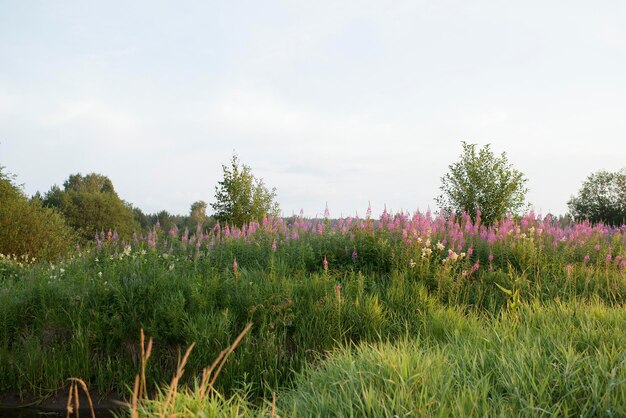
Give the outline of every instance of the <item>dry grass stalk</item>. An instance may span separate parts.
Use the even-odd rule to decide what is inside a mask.
[[[185,353],[182,359],[178,361],[177,371],[172,380],[170,384],[169,389],[166,400],[160,415],[162,418],[166,418],[165,417],[170,405],[174,403],[177,393],[177,389],[179,381],[182,376],[184,372],[184,367],[188,360],[190,354],[196,343],[192,343]]]
[[[72,399],[73,401],[73,384],[70,385],[70,386],[67,403],[66,407],[67,413],[66,417],[69,418],[70,416],[73,412]]]
[[[138,412],[137,407],[139,391],[140,381],[140,376],[136,375],[133,393],[132,402],[130,406],[131,412],[131,418],[137,418],[138,416]]]
[[[276,415],[276,393],[274,392],[272,392],[272,403],[271,414],[271,418],[274,418]]]
[[[226,362],[228,357],[235,349],[239,344],[243,338],[251,328],[253,324],[249,323],[239,335],[233,343],[229,348],[225,350],[224,356],[220,355],[222,358],[216,371],[211,381],[208,386],[209,389],[212,389],[217,378],[222,369]]]
[[[86,383],[82,379],[78,378],[69,378],[68,380],[71,382],[66,409],[67,409],[67,418],[75,411],[78,418],[79,414],[80,403],[79,396],[78,385],[80,385],[86,396],[88,401],[91,414],[92,418],[95,418],[95,413],[92,400],[89,393]]]
[[[151,338],[149,339],[147,349],[145,345],[145,339],[143,327],[140,332],[141,346],[141,384],[139,388],[139,392],[138,397],[141,398],[147,396],[146,370],[146,366],[149,359],[151,355],[153,339]]]

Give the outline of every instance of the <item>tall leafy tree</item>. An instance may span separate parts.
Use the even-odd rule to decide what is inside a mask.
[[[517,213],[525,206],[526,184],[527,180],[524,175],[510,164],[505,152],[498,156],[494,155],[489,144],[479,149],[476,144],[462,143],[463,150],[458,161],[449,166],[449,172],[441,178],[442,183],[440,187],[442,193],[436,200],[441,209],[448,213],[459,213],[465,210],[475,221],[477,212],[480,210],[482,222],[489,225],[509,213]]]
[[[279,204],[275,201],[276,195],[276,188],[268,189],[262,179],[258,179],[252,174],[249,166],[240,163],[237,155],[233,154],[230,165],[223,165],[223,178],[216,187],[215,202],[210,205],[215,212],[214,217],[218,220],[240,226],[253,220],[258,220],[267,215],[279,216],[280,211]]]
[[[4,173],[0,166],[0,254],[9,255],[27,255],[42,260],[53,260],[67,254],[73,247],[77,241],[77,237],[75,233],[66,223],[61,215],[54,209],[43,207],[40,199],[36,198],[29,200],[24,194],[19,186],[15,185],[13,177]]]
[[[603,222],[612,225],[621,225],[626,224],[626,168],[616,172],[609,172],[605,170],[601,170],[590,175],[583,184],[577,195],[570,198],[568,205],[571,214],[577,220],[582,220],[587,218],[592,222]]]
[[[208,223],[209,219],[206,212],[209,205],[204,201],[200,200],[193,203],[190,208],[189,222],[191,225],[189,226],[195,227],[200,226],[200,227],[204,226]]]
[[[69,176],[62,189],[57,186],[53,186],[43,199],[45,205],[55,207],[62,213],[68,223],[78,231],[84,240],[91,240],[96,233],[102,230],[106,231],[112,230],[125,237],[129,237],[140,228],[131,206],[119,198],[109,178],[100,174],[92,173],[87,175],[76,174]]]

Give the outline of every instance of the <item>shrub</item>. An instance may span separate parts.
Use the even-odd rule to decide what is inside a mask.
[[[575,219],[580,220],[587,218],[593,223],[604,222],[611,225],[621,225],[626,223],[626,168],[614,173],[603,170],[597,172],[590,175],[583,184],[577,196],[572,196],[568,203],[569,208],[572,215]]]
[[[509,213],[516,213],[524,207],[526,191],[525,184],[527,180],[521,172],[513,168],[509,162],[504,152],[498,157],[493,154],[489,144],[477,151],[476,144],[470,144],[462,142],[463,150],[459,161],[449,166],[449,172],[442,179],[441,189],[443,193],[436,200],[441,209],[450,214],[466,212],[475,220],[480,210],[482,222],[489,225]]]
[[[112,230],[125,237],[129,237],[140,228],[132,208],[120,198],[115,191],[112,182],[105,176],[92,173],[85,176],[79,174],[71,175],[65,183],[63,189],[55,186],[45,195],[44,204],[58,209],[63,215],[68,223],[77,230],[85,241],[93,239],[94,235],[101,231]]]
[[[278,216],[279,212],[279,204],[275,201],[276,193],[275,188],[268,190],[262,179],[257,179],[251,172],[250,167],[244,164],[240,167],[237,155],[233,154],[230,166],[222,165],[224,177],[218,184],[215,195],[216,202],[211,205],[215,212],[215,218],[220,221],[240,226],[253,220],[259,220],[265,216],[270,215]]]
[[[0,166],[0,254],[23,256],[27,255],[43,260],[52,260],[60,257],[68,252],[76,241],[75,233],[65,222],[61,215],[52,209],[43,207],[39,199],[28,200],[19,187],[14,184],[12,177],[3,173]]]

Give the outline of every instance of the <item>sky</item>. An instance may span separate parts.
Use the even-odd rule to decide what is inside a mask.
[[[321,215],[327,203],[332,216],[364,215],[370,201],[375,215],[385,207],[393,211],[435,210],[442,177],[461,154],[461,141],[491,146],[496,153],[506,152],[510,163],[528,177],[528,201],[539,213],[566,213],[568,201],[589,174],[601,169],[616,171],[626,166],[626,1],[564,1],[337,1],[54,1],[0,1],[0,165],[15,175],[28,195],[63,183],[70,174],[96,172],[110,177],[120,197],[147,212],[188,213],[192,201],[214,202],[215,187],[234,151],[268,186],[275,187],[283,214]]]

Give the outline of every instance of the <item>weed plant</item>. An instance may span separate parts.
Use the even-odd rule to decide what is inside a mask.
[[[57,264],[27,264],[8,256],[0,257],[0,390],[18,389],[43,396],[66,386],[68,377],[79,376],[99,392],[124,392],[141,366],[141,351],[137,343],[141,328],[156,341],[146,379],[152,392],[176,372],[180,352],[195,342],[182,382],[193,385],[203,370],[251,321],[252,329],[226,363],[207,402],[214,402],[218,412],[266,406],[275,392],[283,415],[303,411],[306,397],[324,399],[325,393],[307,395],[307,379],[316,380],[315,370],[341,373],[342,359],[353,359],[364,367],[378,355],[381,368],[384,356],[405,355],[407,364],[430,357],[433,364],[450,364],[438,381],[452,388],[448,399],[420,406],[428,414],[472,412],[463,405],[474,403],[478,415],[502,400],[504,409],[494,409],[496,415],[514,411],[553,414],[614,415],[625,390],[621,365],[625,351],[604,328],[623,336],[624,299],[626,295],[626,229],[580,223],[565,228],[533,214],[517,219],[507,218],[489,228],[468,218],[446,219],[421,213],[389,215],[385,212],[380,219],[311,220],[300,217],[290,220],[268,219],[239,228],[218,225],[209,231],[164,231],[156,227],[148,235],[124,242],[112,232],[98,234],[92,246]],[[587,327],[595,345],[584,352],[588,359],[574,364],[584,376],[597,380],[593,398],[581,382],[571,384],[573,392],[530,391],[534,375],[553,363],[565,378],[570,370],[542,346],[560,339],[564,349],[579,344],[575,312],[595,324]],[[346,403],[341,412],[354,415],[399,412],[418,407],[387,392],[388,404]],[[491,353],[484,370],[473,368],[485,351]],[[366,374],[356,371],[348,388],[356,389]],[[471,384],[479,391],[466,398],[461,389]],[[548,387],[558,385],[557,375],[545,375]],[[426,386],[425,393],[443,397],[435,386]],[[523,383],[499,390],[509,378]],[[562,322],[537,321],[552,314]],[[505,360],[512,353],[526,353],[524,358]],[[338,391],[328,402],[345,402]],[[504,367],[518,361],[520,370]],[[381,382],[371,380],[373,394]],[[320,416],[328,411],[320,402]],[[519,389],[518,399],[509,393]],[[191,396],[188,402],[203,403]]]

